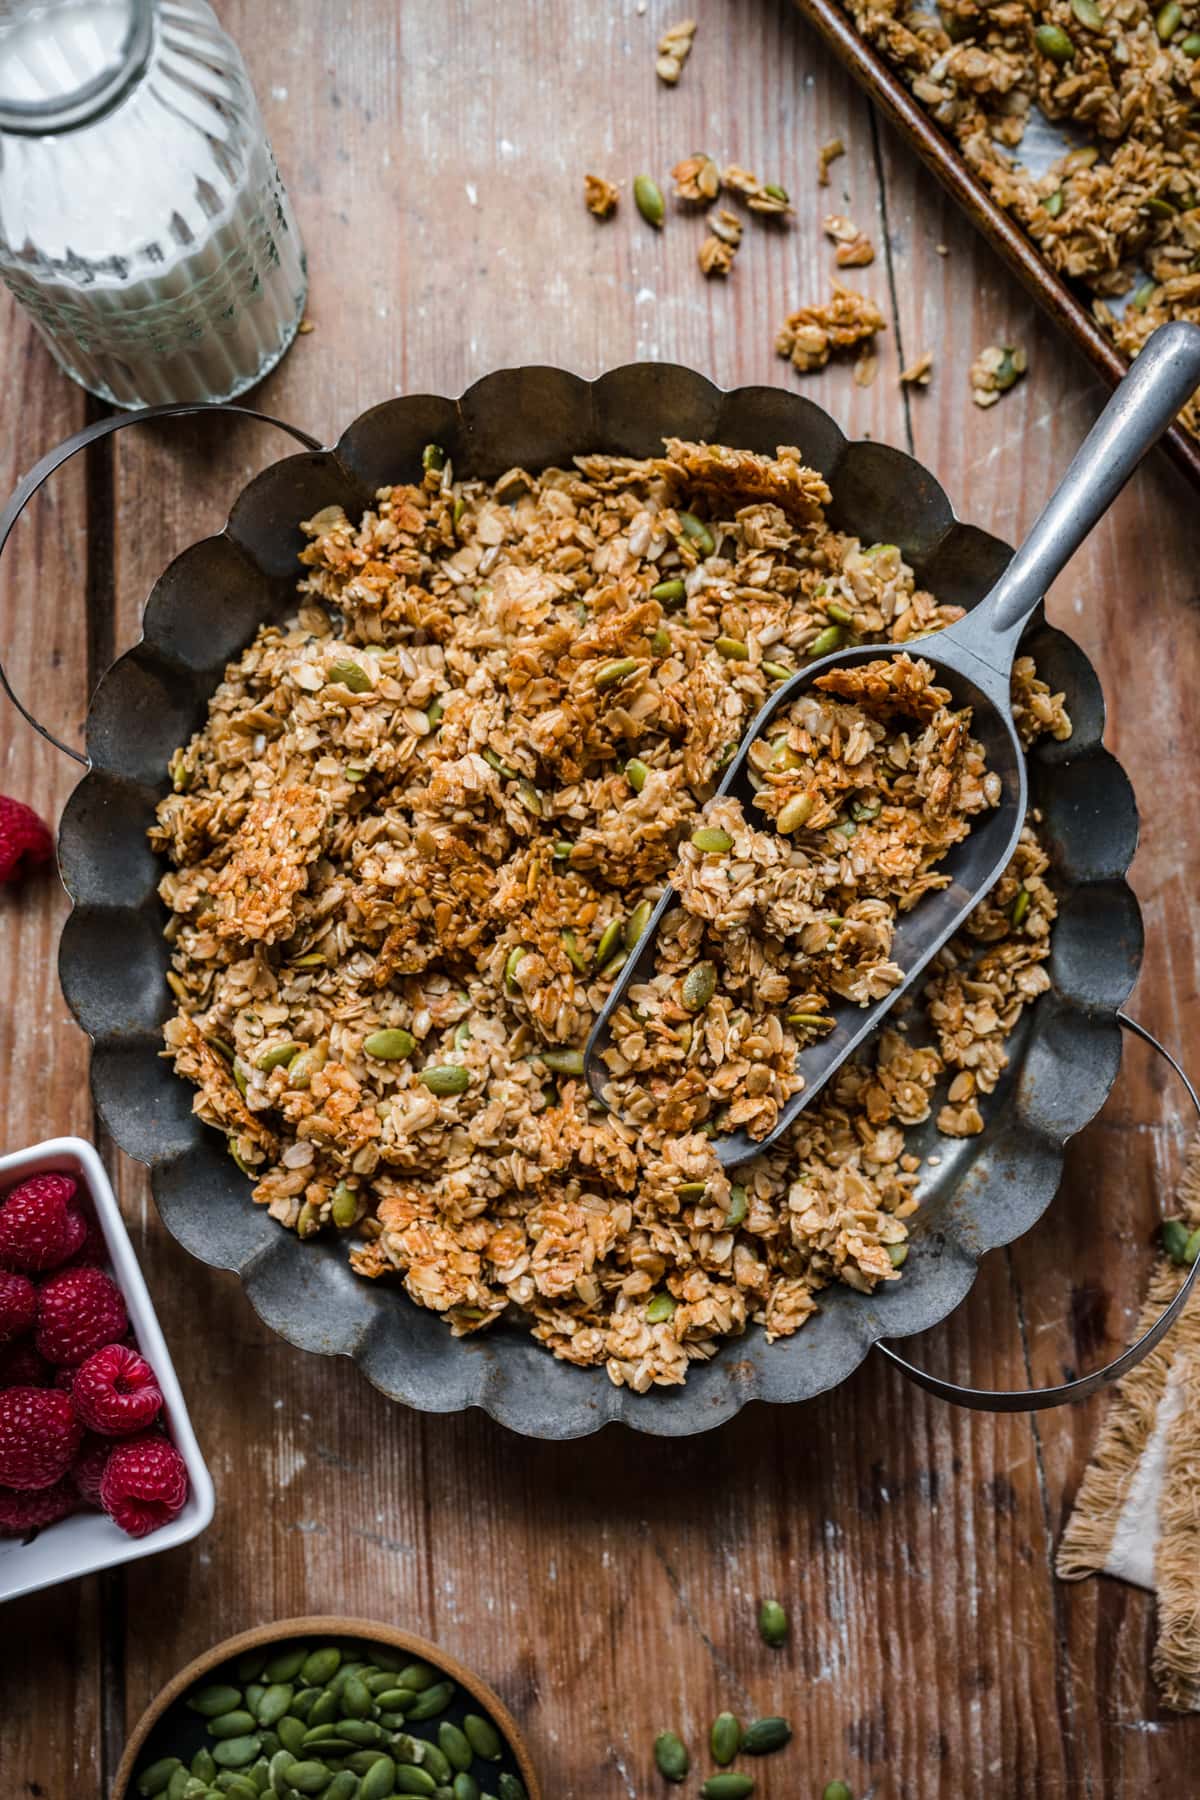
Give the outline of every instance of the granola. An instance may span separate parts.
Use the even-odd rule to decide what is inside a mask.
[[[970,366],[969,375],[973,399],[976,405],[985,409],[997,403],[1005,392],[1009,391],[1027,370],[1027,354],[1019,347],[992,345],[986,347]]]
[[[586,208],[596,217],[603,220],[610,218],[616,211],[619,199],[619,192],[616,185],[604,178],[587,172],[584,178],[584,195]]]
[[[844,0],[857,29],[902,76],[1002,206],[1023,226],[1052,267],[1089,296],[1094,316],[1122,351],[1134,356],[1156,326],[1174,317],[1200,322],[1200,33],[1195,6],[1120,0],[947,0],[936,11],[922,0]],[[1019,154],[1033,107],[1075,139],[1073,147],[1039,175],[1022,165]],[[1194,399],[1181,415],[1189,429],[1200,433],[1200,405]],[[1111,302],[1129,294],[1135,297],[1122,309]]]
[[[887,328],[883,314],[874,302],[834,281],[832,298],[824,305],[802,307],[790,315],[776,336],[775,347],[778,354],[788,359],[798,371],[808,373],[824,368],[834,351],[852,348]]]
[[[639,1128],[595,1107],[581,1078],[582,1050],[626,943],[682,858],[727,759],[785,665],[796,666],[834,619],[863,638],[906,643],[961,616],[918,586],[895,545],[865,545],[826,524],[827,486],[793,448],[770,456],[674,440],[650,460],[581,454],[569,467],[463,482],[433,446],[421,482],[384,488],[360,522],[332,505],[308,521],[296,612],[260,630],[214,692],[203,727],[176,754],[151,841],[169,862],[162,880],[176,1011],[165,1027],[166,1050],[275,1220],[302,1235],[339,1233],[359,1274],[393,1279],[461,1336],[509,1315],[555,1353],[638,1390],[677,1381],[755,1319],[773,1339],[796,1331],[835,1280],[865,1292],[899,1277],[920,1171],[904,1132],[940,1108],[946,1130],[977,1131],[1016,1016],[1042,989],[1055,902],[1033,822],[1008,873],[938,960],[910,1022],[897,1022],[732,1186],[704,1129],[676,1130],[655,1113]],[[802,942],[814,983],[882,980],[885,897],[868,871],[840,951]],[[1023,657],[1014,671],[1014,704],[1023,739],[1071,730],[1061,703]],[[787,1082],[786,1014],[762,1015],[767,1082]],[[904,851],[913,884],[938,875],[915,840]],[[763,1079],[731,1052],[723,1065],[747,1094]],[[780,837],[758,818],[736,826],[756,848]],[[833,712],[858,709],[863,696],[827,693]],[[698,909],[710,884],[699,870],[692,885]]]
[[[674,85],[678,83],[685,63],[691,52],[697,27],[696,21],[689,18],[681,21],[669,28],[660,39],[655,67],[659,79],[667,85]]]
[[[842,215],[828,214],[823,221],[823,232],[836,244],[835,259],[838,266],[868,266],[874,259],[874,248],[864,232],[850,219]]]

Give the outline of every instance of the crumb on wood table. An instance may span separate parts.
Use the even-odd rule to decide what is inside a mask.
[[[587,210],[597,218],[603,220],[611,218],[617,209],[619,194],[615,184],[598,175],[587,173],[584,177],[584,196]]]
[[[927,387],[931,379],[934,359],[932,351],[926,350],[910,364],[900,370],[898,378],[900,386],[912,386]]]
[[[657,76],[664,84],[673,86],[678,83],[685,63],[692,49],[698,23],[689,17],[668,28],[659,41],[655,67]]]
[[[971,365],[969,373],[973,399],[976,405],[985,409],[997,403],[1004,393],[1010,390],[1025,373],[1027,368],[1027,354],[1021,347],[990,345],[983,350]]]
[[[874,248],[864,232],[849,218],[843,215],[827,214],[823,222],[824,234],[836,244],[835,259],[838,266],[868,266],[874,259]]]
[[[821,146],[818,151],[818,185],[823,187],[830,186],[829,168],[833,161],[845,155],[845,147],[841,137],[836,137]]]

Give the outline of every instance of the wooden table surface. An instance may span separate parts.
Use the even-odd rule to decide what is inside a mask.
[[[132,1721],[174,1669],[220,1636],[275,1616],[327,1610],[375,1615],[429,1634],[481,1670],[525,1721],[551,1800],[623,1800],[662,1794],[650,1744],[668,1724],[699,1745],[716,1710],[789,1713],[795,1743],[760,1767],[762,1800],[807,1798],[840,1774],[858,1796],[1139,1796],[1200,1766],[1200,1722],[1163,1714],[1149,1682],[1153,1602],[1116,1582],[1057,1583],[1051,1558],[1105,1403],[1033,1418],[973,1416],[931,1401],[873,1358],[842,1389],[799,1411],[753,1408],[718,1433],[674,1444],[613,1430],[571,1446],[525,1442],[480,1416],[418,1417],[382,1400],[349,1364],[303,1356],[265,1331],[233,1278],[194,1263],[158,1226],[143,1170],[105,1146],[219,1492],[215,1525],[194,1546],[6,1608],[0,1671],[0,1789],[7,1796],[100,1800]],[[941,477],[961,514],[1012,540],[1026,528],[1104,398],[1098,384],[857,95],[784,0],[696,0],[697,46],[677,90],[655,82],[654,47],[676,1],[530,0],[502,11],[460,0],[398,6],[394,0],[218,0],[218,13],[243,46],[310,252],[312,322],[258,401],[328,439],[365,405],[405,390],[455,392],[494,367],[539,360],[591,374],[634,358],[676,359],[724,383],[798,383],[771,348],[785,312],[826,294],[834,261],[821,216],[849,212],[882,249],[856,281],[888,317],[876,385],[862,390],[843,365],[805,387],[854,434],[906,445]],[[1136,783],[1144,835],[1133,873],[1149,936],[1135,1012],[1198,1066],[1193,784],[1200,753],[1200,504],[1160,457],[1144,469],[1050,595],[1049,614],[1082,641],[1108,692],[1109,741]],[[24,692],[78,741],[89,682],[136,634],[144,594],[169,557],[218,523],[246,476],[285,447],[264,427],[132,431],[60,479],[18,530],[0,579],[0,639]],[[1014,1249],[989,1255],[968,1303],[918,1349],[934,1367],[986,1386],[1052,1380],[1117,1350],[1146,1279],[1157,1205],[1187,1131],[1179,1097],[1134,1048],[1108,1107],[1072,1149],[1062,1192],[1043,1223]],[[66,901],[50,876],[0,899],[0,1144],[10,1150],[62,1132],[101,1137],[87,1091],[87,1045],[59,997],[54,958]],[[699,224],[672,216],[660,236],[636,216],[629,184],[702,145],[791,188],[797,217],[786,230],[751,227],[730,281],[704,282],[695,263]],[[0,309],[1,483],[101,408],[69,383],[4,295]],[[56,818],[78,771],[0,710],[0,787]],[[1027,346],[1030,376],[988,413],[969,403],[968,363],[990,341]],[[765,1592],[785,1598],[795,1623],[790,1648],[774,1655],[757,1642],[753,1611]],[[623,181],[619,217],[598,226],[580,203],[585,169]],[[936,354],[932,387],[904,394],[896,369],[928,347]],[[848,146],[827,191],[815,185],[816,146],[838,134]]]

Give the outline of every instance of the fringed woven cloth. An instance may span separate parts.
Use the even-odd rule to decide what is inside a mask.
[[[1118,1385],[1059,1547],[1055,1569],[1062,1579],[1075,1580],[1097,1572],[1112,1575],[1157,1593],[1158,1633],[1152,1669],[1165,1706],[1183,1712],[1200,1711],[1200,1294],[1195,1294],[1165,1339]],[[1137,1330],[1140,1335],[1174,1296],[1188,1271],[1164,1254],[1156,1265]],[[1191,1231],[1200,1226],[1200,1131],[1191,1144],[1175,1207]]]

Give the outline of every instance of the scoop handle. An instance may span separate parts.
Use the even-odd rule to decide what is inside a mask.
[[[1159,328],[1148,340],[1073,459],[1063,479],[987,599],[969,615],[979,628],[987,625],[987,636],[1015,637],[1059,573],[1105,513],[1135,469],[1200,385],[1200,326],[1176,320]]]

